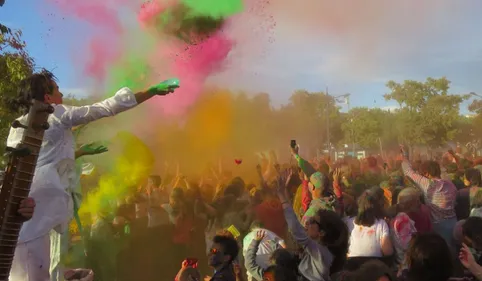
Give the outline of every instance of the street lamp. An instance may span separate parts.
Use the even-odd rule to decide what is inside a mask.
[[[326,90],[326,95],[333,99],[334,103],[342,103],[347,104],[348,108],[348,112],[350,109],[350,105],[349,98],[351,94],[349,93],[344,94],[335,96],[330,95],[328,92],[328,87]],[[327,148],[330,155],[331,157],[331,150],[330,131],[330,125],[329,120],[328,107],[327,106],[325,111],[326,117],[327,137]],[[340,100],[340,98],[344,98],[344,101]],[[353,138],[353,130],[352,132],[352,140]],[[354,148],[354,141],[353,143],[353,150]]]

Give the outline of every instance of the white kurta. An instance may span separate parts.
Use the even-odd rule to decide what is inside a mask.
[[[129,88],[122,88],[112,97],[93,105],[77,107],[62,105],[53,105],[55,110],[48,120],[50,127],[45,133],[44,138],[31,188],[30,195],[37,203],[33,217],[28,221],[24,223],[21,229],[14,264],[18,262],[23,263],[28,260],[24,257],[20,257],[21,253],[31,253],[19,248],[28,247],[29,242],[40,239],[48,241],[50,239],[42,239],[53,229],[60,233],[66,231],[73,214],[73,206],[70,192],[75,179],[75,143],[72,131],[72,127],[88,123],[102,118],[116,115],[137,105],[135,96]],[[15,147],[20,143],[24,129],[11,129],[7,141],[7,146]],[[43,256],[38,258],[40,264],[20,266],[24,268],[42,268],[48,272],[49,268],[49,261],[45,261]],[[28,119],[26,115],[16,119],[23,123]],[[18,276],[24,276],[25,274],[14,274]],[[11,278],[14,273],[12,269]],[[30,280],[40,280],[35,278]],[[15,268],[19,268],[18,264]]]

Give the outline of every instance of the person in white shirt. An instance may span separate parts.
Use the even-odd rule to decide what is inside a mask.
[[[274,233],[268,230],[261,228],[261,224],[257,222],[253,222],[251,232],[247,234],[243,240],[243,255],[245,258],[249,247],[251,243],[256,237],[258,231],[264,231],[265,235],[259,245],[258,250],[256,254],[256,264],[265,269],[271,265],[270,258],[273,252],[277,249],[282,248],[286,248],[285,241]],[[253,279],[250,273],[247,271],[248,281],[252,281]]]
[[[23,224],[19,236],[9,281],[22,281],[26,280],[45,281],[50,280],[49,270],[50,264],[50,243],[49,233],[52,229],[60,233],[66,231],[73,214],[73,205],[70,193],[75,180],[75,146],[72,128],[84,124],[106,117],[112,116],[132,108],[157,95],[166,95],[173,92],[179,85],[166,87],[162,83],[154,86],[145,91],[135,93],[126,87],[122,88],[112,97],[92,105],[78,107],[63,105],[62,95],[56,82],[56,77],[50,72],[44,70],[39,73],[33,74],[21,82],[19,96],[10,102],[10,109],[24,114],[17,120],[24,124],[28,118],[29,102],[33,99],[52,105],[55,112],[49,116],[48,122],[50,126],[45,132],[42,147],[40,151],[30,193],[36,204],[35,212],[32,218]],[[22,140],[23,128],[11,128],[7,141],[7,146],[15,148]]]
[[[82,193],[80,184],[81,176],[89,173],[88,169],[92,169],[92,165],[88,165],[91,163],[84,163],[81,158],[83,156],[100,154],[108,151],[107,147],[93,143],[80,146],[75,153],[76,163],[76,172],[75,179],[73,182],[73,190],[71,190],[71,194],[74,207],[74,215],[76,219],[76,223],[80,234],[82,237],[83,233],[80,223],[80,219],[75,212],[78,212],[82,198]],[[50,234],[50,277],[51,281],[60,281],[64,280],[64,275],[63,260],[69,249],[71,237],[69,230],[61,233],[51,229]],[[84,166],[86,167],[86,171],[84,173]]]
[[[358,212],[357,216],[347,219],[346,222],[350,235],[348,257],[382,257],[392,255],[394,250],[390,238],[390,234],[388,224],[384,221],[382,208],[375,195],[371,190],[366,190],[360,197],[358,201]]]

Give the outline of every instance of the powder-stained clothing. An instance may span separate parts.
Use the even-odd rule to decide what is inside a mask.
[[[368,227],[368,226],[359,225],[355,223],[355,218],[352,217],[345,220],[347,226],[350,234],[349,242],[349,246],[348,257],[383,257],[383,255],[381,243],[382,239],[389,236],[389,228],[386,222],[381,219],[377,219],[374,224]]]
[[[412,237],[417,231],[415,227],[415,224],[406,213],[401,212],[397,214],[395,218],[391,220],[389,227],[390,227],[390,233],[395,251],[395,260],[397,264],[403,266],[405,255]]]
[[[418,233],[428,233],[433,231],[432,223],[430,217],[430,211],[426,205],[422,204],[421,204],[419,209],[417,211],[411,212],[407,212],[407,214],[414,223],[416,229]]]
[[[20,233],[14,261],[20,263],[16,268],[20,268],[25,271],[22,275],[30,275],[34,278],[45,275],[34,272],[29,268],[40,268],[47,271],[47,279],[40,277],[36,280],[48,280],[49,260],[44,261],[42,255],[50,259],[49,254],[39,255],[39,259],[29,259],[21,254],[36,251],[30,247],[42,247],[37,240],[47,243],[44,247],[49,250],[49,232],[53,229],[61,233],[68,229],[68,224],[72,218],[73,210],[71,191],[74,187],[75,175],[75,143],[72,131],[73,127],[91,122],[105,117],[112,116],[136,106],[137,102],[134,94],[129,88],[122,88],[114,96],[103,101],[92,105],[76,107],[64,105],[53,105],[55,112],[48,117],[49,129],[45,133],[29,195],[36,201],[35,213],[31,219],[23,224]],[[16,147],[20,144],[24,131],[20,128],[11,128],[7,141],[7,147]],[[25,124],[29,116],[25,115],[16,120]],[[17,274],[13,270],[11,275]]]
[[[330,280],[330,268],[333,262],[334,258],[328,248],[309,237],[304,228],[297,219],[292,207],[288,204],[283,204],[283,208],[289,231],[290,231],[294,239],[303,249],[301,260],[298,267],[300,273],[309,281],[326,281]]]
[[[333,196],[329,197],[325,197],[312,200],[308,209],[303,216],[301,221],[302,225],[306,225],[307,222],[310,218],[315,216],[319,210],[328,210],[336,212],[339,210],[339,204],[337,199]]]
[[[415,172],[411,167],[410,163],[406,160],[402,162],[402,167],[405,175],[414,181],[420,188],[423,192],[426,205],[430,208],[431,214],[432,222],[437,223],[444,220],[456,218],[455,209],[454,209],[457,191],[456,187],[450,181],[439,179],[429,179]]]
[[[309,182],[305,180],[303,180],[302,184],[299,186],[296,192],[295,197],[293,201],[293,208],[298,217],[301,219],[305,213],[308,209],[312,199],[308,184]]]

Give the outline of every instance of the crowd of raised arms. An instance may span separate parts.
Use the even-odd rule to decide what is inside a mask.
[[[51,126],[45,133],[28,200],[22,200],[19,212],[26,220],[21,229],[9,281],[86,280],[116,281],[211,280],[327,281],[332,280],[395,280],[418,281],[482,280],[482,181],[481,177],[482,159],[451,150],[431,160],[422,160],[424,156],[407,154],[403,147],[393,157],[371,156],[361,160],[348,157],[333,162],[329,156],[307,160],[310,155],[300,155],[297,144],[289,146],[292,161],[288,164],[278,163],[274,153],[262,160],[252,171],[258,175],[258,182],[250,182],[227,171],[214,170],[200,178],[184,178],[180,173],[165,176],[153,175],[139,182],[139,188],[123,198],[116,198],[115,211],[109,208],[96,213],[90,225],[82,225],[76,214],[79,202],[74,194],[75,177],[81,177],[74,160],[85,155],[106,152],[104,147],[83,146],[76,152],[72,131],[74,127],[123,112],[155,96],[162,96],[174,91],[178,85],[168,88],[157,85],[137,94],[124,87],[112,97],[90,106],[74,107],[62,105],[62,96],[52,74],[44,71],[28,78],[22,85],[19,98],[12,106],[26,105],[21,101],[35,99],[53,105],[54,110],[48,121]],[[22,139],[20,129],[12,128],[6,144],[15,148]],[[69,238],[67,227],[75,216],[80,233]],[[65,270],[68,264],[88,269]],[[82,255],[72,255],[72,249],[79,247]],[[18,120],[25,122],[27,116],[23,115]]]
[[[232,178],[229,172],[216,171],[202,180],[185,178],[179,174],[168,177],[167,181],[156,175],[151,175],[137,193],[119,203],[117,213],[99,215],[90,229],[87,245],[86,266],[94,271],[96,280],[272,280],[280,281],[303,280],[409,280],[413,281],[482,280],[482,269],[479,265],[482,251],[482,208],[481,178],[482,160],[449,151],[436,160],[409,160],[408,154],[401,153],[390,160],[375,156],[360,160],[348,157],[331,163],[329,157],[306,161],[294,146],[291,150],[295,165],[276,163],[274,154],[254,168],[259,176],[259,182],[248,183],[239,177]]]

